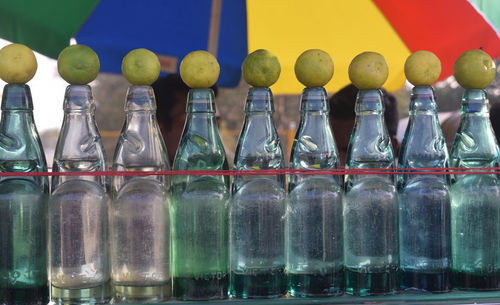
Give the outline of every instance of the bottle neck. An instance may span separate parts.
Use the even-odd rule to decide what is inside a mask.
[[[131,169],[136,170],[145,170],[154,168],[154,170],[165,170],[169,168],[165,146],[156,118],[156,104],[153,89],[149,86],[131,86],[128,90],[125,106],[126,117],[115,154],[113,167],[119,166],[123,170]]]
[[[245,120],[236,151],[235,160],[235,169],[279,169],[284,167],[283,156],[279,138],[272,119],[272,115],[274,111],[272,93],[269,88],[257,87],[249,88],[245,108]]]
[[[124,126],[122,130],[122,135],[132,134],[141,134],[140,140],[145,138],[141,136],[147,136],[147,131],[153,131],[154,136],[159,135],[155,132],[158,127],[156,117],[156,103],[152,87],[148,86],[132,86],[128,88],[127,97],[124,109],[126,116]]]
[[[166,147],[161,134],[156,118],[156,103],[153,89],[149,86],[131,86],[128,90],[125,106],[126,118],[115,150],[112,169],[120,171],[162,171],[170,169]],[[137,179],[151,179],[158,180],[164,187],[168,188],[170,179],[169,176],[156,176],[135,177],[125,176],[113,176],[111,179],[111,188],[113,196],[116,196],[123,184],[130,180]]]
[[[385,124],[384,115],[384,109],[382,93],[380,90],[360,90],[358,93],[355,107],[356,117],[354,127],[349,144],[346,165],[347,168],[390,168],[394,167],[394,159],[391,141]]]
[[[64,115],[63,121],[55,151],[53,169],[54,172],[76,171],[101,171],[106,170],[106,163],[104,150],[100,136],[94,119],[95,105],[90,86],[86,85],[71,85],[66,88],[66,91],[63,105]],[[56,176],[52,178],[52,185],[54,190],[61,183],[67,180],[74,179],[83,179],[97,182],[104,186],[105,184],[105,176]]]
[[[329,121],[329,106],[327,100],[327,94],[325,89],[320,86],[315,88],[307,88],[303,90],[301,101],[301,118],[292,149],[290,168],[300,168],[304,166],[312,168],[338,168],[338,154]]]
[[[472,116],[478,116],[486,118],[489,118],[489,103],[484,90],[480,89],[468,89],[463,92],[461,107],[461,114],[464,118]]]
[[[498,145],[489,118],[489,103],[485,91],[481,89],[469,89],[464,91],[462,99],[461,112],[461,119],[460,123],[451,152],[451,166],[467,168],[470,167],[494,167],[498,166]]]
[[[216,110],[215,105],[215,98],[213,90],[208,88],[191,89],[188,94],[187,109],[186,107],[187,115],[186,122],[174,162],[174,170],[215,170],[228,169],[227,161],[223,145],[219,135],[215,117]],[[225,183],[230,181],[224,178]]]
[[[1,107],[2,113],[0,124],[0,172],[22,172],[47,171],[47,167],[45,157],[39,136],[33,118],[33,105],[29,86],[25,84],[7,84],[4,88]],[[47,177],[35,177],[31,179],[35,181],[43,188],[44,192],[48,190],[48,181]]]
[[[27,158],[36,160],[41,158],[40,151],[42,151],[38,134],[35,125],[33,117],[33,107],[30,89],[28,85],[22,84],[7,84],[4,88],[1,107],[2,111],[0,126],[0,158],[13,160]]]
[[[437,113],[437,105],[435,100],[433,88],[430,86],[417,86],[412,89],[409,114],[410,114],[409,121],[405,134],[400,152],[399,167],[404,168],[439,168],[446,167],[448,162],[448,153],[439,123]]]
[[[25,134],[30,133],[34,125],[33,112],[33,106],[30,88],[27,84],[7,84],[4,88],[1,107],[2,113],[2,119],[0,123],[0,133],[4,135],[21,134]]]
[[[329,109],[326,90],[320,86],[313,88],[305,88],[302,93],[301,102],[301,118],[297,132],[293,143],[289,167],[292,169],[334,169],[339,168],[339,161],[338,154],[328,117]],[[290,175],[289,192],[304,180],[313,176],[299,175]],[[341,177],[338,175],[333,177],[340,185]]]

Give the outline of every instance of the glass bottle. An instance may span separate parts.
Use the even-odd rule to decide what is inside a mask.
[[[110,275],[109,271],[108,220],[109,198],[106,192],[106,176],[52,176],[52,193],[49,205],[49,257],[51,278],[51,299],[57,304],[73,304],[106,303],[110,300],[111,294],[109,283]],[[107,170],[104,150],[94,118],[95,108],[90,85],[71,85],[67,87],[63,106],[64,117],[54,156],[52,172],[93,172]]]
[[[48,194],[49,190],[48,179],[45,175],[33,177],[0,177],[0,304],[48,304],[47,268],[46,220]],[[0,172],[7,173],[46,172],[47,168],[45,157],[39,136],[33,118],[33,105],[29,86],[25,84],[9,84],[4,87],[1,107],[2,111],[0,125]]]
[[[144,176],[126,175],[122,176],[113,176],[111,180],[111,190],[113,197],[111,212],[111,277],[115,293],[114,302],[158,302],[166,299],[171,295],[170,250],[170,221],[168,192],[170,180],[169,176],[156,175]],[[170,169],[166,150],[156,118],[156,105],[153,89],[149,86],[131,86],[128,90],[125,107],[126,117],[115,151],[113,165],[113,171],[164,171]]]
[[[231,222],[231,296],[238,298],[268,298],[281,296],[286,292],[284,235],[285,229],[285,175],[238,175],[233,177],[232,191]],[[233,170],[263,170],[284,169],[283,155],[278,135],[274,126],[272,118],[274,111],[271,89],[261,87],[249,88],[245,108],[245,120],[236,149]]]
[[[453,274],[453,287],[457,289],[470,290],[496,290],[500,288],[500,205],[498,200],[500,193],[500,184],[497,174],[463,174],[454,176],[451,186],[451,227]],[[499,150],[496,138],[493,132],[489,118],[488,102],[485,91],[481,89],[469,89],[464,92],[462,100],[461,115],[461,122],[452,148],[450,164],[452,168],[466,168],[499,167]]]
[[[288,190],[289,194],[287,212],[286,239],[287,251],[286,270],[289,293],[293,296],[326,296],[342,294],[344,283],[342,197],[342,175],[303,175],[290,175]],[[321,87],[303,89],[301,103],[301,117],[300,124],[293,143],[289,169],[339,169],[339,163],[338,154],[328,117],[329,109],[326,90]]]
[[[400,225],[400,269],[401,288],[408,291],[445,292],[450,289],[451,275],[450,199],[449,192],[449,177],[445,174],[423,174],[410,173],[398,175],[398,188],[400,203],[399,217]],[[399,156],[398,167],[402,169],[437,168],[446,168],[448,164],[448,153],[438,120],[437,107],[434,96],[434,92],[431,86],[415,86],[412,91],[409,113],[409,122],[405,134]]]
[[[223,175],[174,175],[172,182],[172,252],[174,284],[174,297],[184,300],[194,300],[223,299],[228,297],[229,274],[229,243],[228,239],[229,229],[229,201],[230,193],[229,176]],[[216,110],[214,94],[212,89],[199,88],[190,90],[188,94],[187,107],[187,119],[174,162],[173,169],[177,171],[184,170],[228,170],[228,165],[223,145],[218,132],[215,115]]]
[[[346,293],[363,296],[394,293],[398,286],[398,269],[399,265],[398,242],[398,224],[397,220],[398,200],[394,174],[347,174],[345,178],[344,223],[344,251],[346,286]],[[359,90],[355,108],[356,118],[347,153],[346,169],[381,169],[390,170],[395,168],[395,162],[391,142],[384,119],[384,107],[382,94],[381,90]]]

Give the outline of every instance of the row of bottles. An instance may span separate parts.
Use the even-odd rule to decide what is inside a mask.
[[[127,96],[125,122],[115,152],[112,170],[132,173],[108,177],[90,174],[107,168],[102,144],[93,116],[95,108],[89,86],[72,85],[67,88],[64,104],[64,119],[54,159],[53,172],[82,172],[82,175],[53,175],[50,202],[48,177],[0,177],[0,301],[9,304],[27,302],[43,304],[47,299],[45,222],[49,229],[49,264],[52,300],[56,302],[108,302],[113,289],[115,302],[160,301],[172,296],[185,300],[226,298],[228,294],[238,298],[277,297],[289,292],[294,296],[338,295],[344,292],[357,295],[388,294],[399,289],[448,292],[452,287],[477,290],[499,288],[499,210],[497,202],[500,192],[497,176],[492,174],[457,175],[429,174],[386,174],[328,175],[291,174],[287,189],[285,175],[235,175],[231,184],[227,175],[134,176],[132,171],[161,171],[170,170],[165,147],[156,121],[154,96],[150,86],[131,86]],[[399,169],[498,167],[498,147],[489,122],[487,99],[483,90],[465,90],[462,106],[462,122],[449,160],[438,122],[433,90],[430,86],[418,86],[413,89],[410,108],[410,119],[399,158]],[[1,172],[47,172],[42,147],[33,121],[31,96],[27,85],[9,84],[4,89],[0,127],[0,146]],[[211,89],[193,89],[189,92],[186,124],[172,170],[228,170],[228,164],[216,125],[214,97]],[[269,88],[255,87],[249,89],[245,110],[245,120],[236,151],[234,170],[284,169],[283,154],[272,119],[273,109],[272,94]],[[293,144],[290,169],[336,169],[340,166],[329,121],[326,91],[322,87],[305,88],[302,95],[301,121]],[[396,168],[391,144],[383,118],[382,96],[380,90],[360,90],[356,104],[356,120],[345,166],[349,169]]]

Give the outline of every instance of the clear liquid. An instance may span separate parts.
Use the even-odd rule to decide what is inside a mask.
[[[93,287],[106,283],[109,279],[109,266],[108,259],[109,255],[108,242],[108,197],[101,185],[92,182],[81,180],[70,180],[58,186],[52,194],[49,209],[50,224],[49,228],[50,242],[51,283],[54,287],[77,289]]]
[[[285,212],[285,194],[282,186],[276,179],[255,177],[240,188],[233,195],[231,213],[231,249],[232,273],[258,281],[261,276],[265,279],[267,275],[278,274],[273,270],[281,270],[285,264],[284,248]],[[238,291],[238,287],[232,286],[232,295],[246,295],[246,297],[265,297],[262,295],[254,295],[250,292]],[[285,290],[285,281],[279,277],[274,280],[278,283],[277,294],[282,294]],[[241,288],[248,287],[253,285],[242,285]],[[260,283],[253,282],[254,287]],[[276,284],[267,283],[272,286]],[[255,277],[256,273],[259,277]]]
[[[0,294],[0,303],[9,302],[9,298],[17,299],[21,290],[25,295],[42,296],[46,293],[39,293],[44,290],[48,295],[47,282],[46,223],[46,207],[47,195],[32,179],[8,179],[0,180],[0,291],[6,291]],[[37,299],[24,301],[35,303],[41,301]],[[25,166],[18,171],[25,171]]]
[[[52,172],[89,172],[102,171],[107,170],[101,166],[104,163],[98,159],[94,160],[61,160],[55,159],[53,165]],[[107,177],[103,176],[78,176],[78,179],[82,180],[91,181],[95,182],[104,186],[107,185]],[[76,178],[73,176],[52,176],[52,183],[53,189],[63,182]]]
[[[451,186],[452,210],[451,217],[453,265],[453,272],[460,275],[455,278],[462,278],[464,281],[454,282],[454,287],[466,289],[489,289],[498,288],[498,276],[500,265],[500,205],[498,199],[500,195],[500,185],[497,177],[490,175],[468,175],[461,178]],[[481,282],[485,284],[489,282],[488,286],[477,287],[473,282],[465,279],[469,277],[482,278]],[[487,281],[486,278],[493,278]]]
[[[397,217],[398,199],[394,185],[384,177],[368,176],[359,176],[355,184],[345,193],[344,216],[344,257],[346,269],[367,276],[374,273],[381,277],[385,272],[391,277],[395,267],[397,267],[399,258],[398,253],[398,241],[397,237],[398,227]],[[377,283],[368,281],[363,287],[354,286],[360,281],[347,281],[346,291],[356,291],[363,289],[363,295],[386,293],[391,293],[395,289],[389,285],[382,287]]]
[[[174,295],[185,300],[195,300],[221,298],[226,298],[229,281],[229,253],[228,249],[229,193],[228,186],[221,177],[211,176],[192,176],[188,177],[176,177],[180,182],[172,186],[173,197],[172,214],[172,230],[174,273]],[[196,287],[187,287],[189,283],[196,284]]]
[[[169,239],[170,234],[169,205],[166,189],[162,183],[154,179],[139,177],[134,177],[121,187],[112,205],[111,214],[111,265],[112,281],[114,285],[125,286],[158,286],[167,284],[170,280],[169,261],[170,244]]]
[[[415,180],[400,191],[400,240],[401,272],[429,274],[436,274],[436,276],[451,272],[451,246],[450,223],[450,199],[448,188],[440,178],[432,177],[423,177]],[[408,282],[402,281],[403,288],[443,291],[448,290],[450,287],[423,287],[418,283],[422,281]],[[402,280],[416,277],[407,277],[403,273]]]
[[[298,282],[288,282],[291,286],[295,287],[293,290],[302,294],[326,295],[337,294],[342,290],[343,286],[324,287],[318,290],[316,280],[310,280],[317,277],[325,279],[324,284],[329,283],[333,285],[343,282],[343,277],[329,280],[329,277],[342,276],[343,272],[337,272],[343,268],[343,242],[342,193],[336,181],[330,177],[310,177],[305,179],[291,191],[288,198],[289,202],[287,212],[287,249],[288,249],[286,270],[288,275],[295,274]],[[298,275],[308,275],[308,277],[302,277]]]

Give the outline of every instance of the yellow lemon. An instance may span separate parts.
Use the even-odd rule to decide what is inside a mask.
[[[97,55],[90,47],[83,45],[72,45],[62,50],[58,57],[57,63],[59,75],[68,83],[74,85],[84,85],[94,80],[99,73],[100,65],[99,59]]]
[[[304,52],[297,58],[294,69],[297,78],[305,87],[321,87],[327,84],[333,76],[334,70],[334,64],[329,54],[323,50],[317,49],[311,49]]]
[[[244,79],[249,85],[256,87],[268,87],[275,83],[278,79],[281,71],[281,67],[278,58],[273,54],[267,50],[260,49],[253,52],[246,57],[242,65],[242,71]]]
[[[208,88],[214,85],[217,81],[220,71],[220,66],[215,57],[207,51],[199,50],[190,53],[185,56],[180,65],[180,74],[183,81],[191,88]]]
[[[0,50],[0,78],[8,83],[26,83],[33,78],[37,69],[37,63],[36,58],[32,50],[26,46],[21,44],[11,44],[4,47]]]
[[[122,72],[126,80],[133,85],[150,85],[157,80],[160,73],[161,65],[157,55],[151,51],[143,48],[130,51],[123,59],[122,64]]]
[[[408,57],[404,66],[404,70],[407,80],[415,86],[420,86],[431,85],[437,81],[441,73],[441,63],[438,57],[433,53],[429,51],[421,50],[415,52]]]
[[[378,89],[384,84],[388,76],[388,66],[385,59],[381,54],[374,52],[363,52],[355,57],[350,64],[348,71],[349,77],[352,83],[359,89]]]
[[[480,50],[469,50],[462,54],[456,61],[454,65],[454,77],[461,86],[466,89],[483,89],[490,85],[496,74],[496,68],[494,62],[488,54]]]

